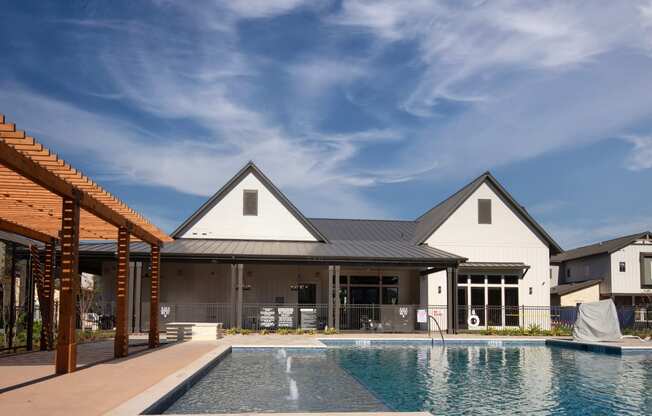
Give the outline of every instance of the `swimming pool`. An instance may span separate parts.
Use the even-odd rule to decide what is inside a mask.
[[[461,345],[441,346],[392,344],[359,346],[346,344],[335,344],[323,349],[235,349],[166,410],[170,414],[211,413],[353,411],[429,411],[434,414],[464,414],[471,413],[483,415],[506,414],[648,414],[652,406],[652,358],[651,354],[618,356],[531,344],[506,344],[494,345]]]

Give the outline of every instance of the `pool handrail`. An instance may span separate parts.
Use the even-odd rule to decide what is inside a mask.
[[[445,347],[445,340],[441,328],[436,319],[433,315],[428,314],[428,322],[431,318],[434,321],[436,325],[441,337],[442,343]],[[431,335],[431,331],[429,321],[428,324],[428,335],[431,339],[432,344],[434,347],[434,339]]]

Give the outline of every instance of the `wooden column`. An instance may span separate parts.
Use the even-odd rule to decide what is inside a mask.
[[[63,374],[72,372],[76,370],[76,303],[79,290],[78,256],[79,242],[80,208],[78,199],[64,197],[62,204],[61,254],[60,296],[59,315],[59,323],[55,364],[56,374]]]
[[[26,283],[25,287],[26,293],[25,300],[25,304],[27,311],[26,318],[27,322],[26,335],[26,348],[29,352],[33,350],[33,333],[34,323],[35,301],[34,297],[35,293],[35,279],[38,277],[36,272],[40,272],[40,260],[38,250],[33,251],[32,249],[35,245],[29,245],[30,253],[27,266],[28,266]]]
[[[155,348],[159,346],[159,296],[160,274],[160,244],[151,244],[150,275],[151,284],[150,305],[149,341],[149,348]]]
[[[340,266],[334,266],[335,274],[335,327],[338,332],[340,329],[340,317],[341,313],[340,310],[341,306],[340,299]]]
[[[116,282],[116,332],[114,342],[114,356],[118,358],[127,356],[128,352],[128,313],[127,309],[128,297],[129,261],[130,231],[125,227],[118,227],[117,257]]]
[[[447,321],[447,333],[452,334],[457,333],[458,320],[457,318],[458,314],[457,299],[457,268],[450,267],[446,269],[447,275],[447,302],[448,306]]]
[[[50,242],[46,243],[45,247],[42,282],[42,300],[39,296],[39,305],[41,312],[42,322],[42,326],[40,338],[40,350],[52,350],[54,347],[54,298],[53,294],[54,280],[55,248],[55,241],[51,240]]]
[[[231,305],[231,312],[230,327],[234,328],[237,327],[237,313],[236,309],[237,299],[237,264],[231,264],[231,276],[230,295],[229,297]]]
[[[328,266],[328,327],[333,329],[333,324],[334,312],[333,308],[334,294],[334,266]]]
[[[243,303],[243,288],[244,284],[243,277],[243,272],[244,264],[237,264],[237,301],[236,310],[237,318],[236,322],[237,328],[242,328]]]

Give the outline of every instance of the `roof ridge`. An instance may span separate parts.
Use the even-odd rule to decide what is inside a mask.
[[[391,219],[375,219],[353,218],[337,218],[317,217],[308,217],[307,220],[328,220],[339,221],[337,220],[346,221],[364,221],[387,222],[398,222],[415,223],[418,221],[414,220]]]
[[[618,240],[623,240],[635,238],[648,234],[652,234],[650,231],[646,231],[623,236],[611,238],[606,240],[602,240],[597,242],[580,246],[567,250],[559,254],[565,254],[570,253],[574,251],[584,249],[590,247],[599,246],[614,242]]]

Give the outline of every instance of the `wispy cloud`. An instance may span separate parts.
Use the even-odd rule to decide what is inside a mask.
[[[524,70],[556,71],[572,69],[576,65],[590,62],[600,54],[616,48],[649,48],[651,33],[644,23],[649,21],[649,5],[639,5],[635,2],[603,2],[590,4],[562,1],[543,2],[481,1],[438,2],[419,0],[368,2],[361,0],[344,2],[341,14],[331,21],[339,24],[366,28],[387,42],[414,41],[419,45],[421,62],[425,69],[419,83],[403,103],[403,108],[416,115],[427,116],[434,115],[434,108],[440,100],[481,101],[495,94],[501,86],[496,80],[515,71]]]
[[[16,34],[16,54],[28,64],[25,78],[5,64],[0,104],[11,104],[8,116],[37,131],[65,155],[83,151],[114,180],[166,186],[182,192],[208,196],[247,160],[254,159],[309,215],[387,216],[390,209],[369,198],[370,188],[379,184],[423,180],[451,179],[619,136],[652,117],[652,11],[651,1],[585,3],[561,1],[533,2],[500,1],[348,0],[344,2],[288,0],[277,1],[185,2],[159,0],[130,6],[110,11],[99,1],[88,11],[43,19],[56,27],[56,45],[74,53],[51,58],[37,41],[22,42]],[[650,168],[651,139],[643,135],[624,138],[633,146],[626,168],[639,171]],[[530,210],[545,214],[562,211],[551,200]],[[48,67],[64,61],[57,73]],[[87,108],[80,101],[87,99],[95,104]]]
[[[652,136],[633,136],[625,136],[622,138],[633,146],[625,163],[627,169],[635,171],[652,168]]]

